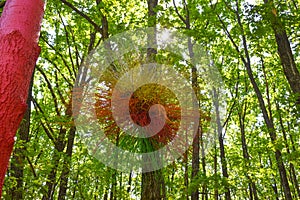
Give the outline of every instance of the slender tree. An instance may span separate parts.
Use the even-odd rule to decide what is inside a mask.
[[[33,80],[33,76],[32,78],[28,95],[27,102],[28,107],[25,113],[22,121],[19,128],[18,135],[18,139],[20,143],[21,144],[14,149],[12,160],[11,163],[11,172],[12,176],[16,179],[17,183],[11,190],[11,198],[14,199],[23,199],[24,188],[23,187],[24,172],[25,160],[26,145],[29,141],[30,124],[31,106],[32,92]]]
[[[280,58],[284,73],[287,80],[293,93],[297,95],[297,101],[299,105],[300,103],[300,74],[296,64],[287,33],[284,25],[280,16],[275,7],[274,2],[273,0],[264,0],[264,2],[269,12],[268,14],[268,18],[271,24],[272,29],[273,29],[278,49],[278,53]]]
[[[161,170],[155,170],[157,171],[144,172],[142,173],[142,177],[141,200],[159,200],[163,198],[162,192],[163,188],[162,189],[163,184],[162,183],[163,179]],[[148,36],[148,41],[150,48],[147,49],[147,59],[149,63],[154,62],[155,62],[155,57],[157,53],[157,50],[152,46],[156,46],[157,41],[156,36],[157,11],[155,10],[158,4],[158,0],[147,0],[148,8],[148,26],[150,27],[154,27],[153,32],[151,32]],[[159,162],[159,158],[156,158],[155,162]],[[145,163],[147,162],[146,160]]]

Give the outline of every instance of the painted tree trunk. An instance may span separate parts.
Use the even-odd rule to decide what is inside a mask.
[[[26,99],[27,99],[29,86],[33,70],[40,51],[37,43],[40,29],[40,25],[44,10],[44,0],[7,0],[0,22],[0,107],[0,195],[1,197],[4,179],[13,147],[15,135],[20,123],[27,108]]]

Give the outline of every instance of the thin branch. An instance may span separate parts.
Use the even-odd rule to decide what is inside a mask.
[[[37,178],[37,174],[36,173],[33,165],[28,156],[26,156],[26,158],[30,166],[31,171],[32,171],[35,178]]]
[[[173,0],[173,3],[175,10],[176,13],[179,17],[184,23],[184,24],[188,23],[186,21],[179,12],[175,2],[175,0]]]
[[[72,40],[75,45],[74,44],[75,49],[76,59],[77,71],[80,66],[79,58],[80,59],[81,59],[80,56],[77,44],[75,38],[73,30],[71,29],[70,31]],[[75,75],[76,77],[76,72]]]
[[[59,16],[65,31],[66,41],[68,48],[68,52],[72,67],[72,69],[75,76],[76,72],[74,64],[72,55],[71,46],[69,38],[69,34],[66,26],[59,11],[58,10],[58,14]]]
[[[67,0],[61,0],[62,4],[63,3],[67,6],[73,10],[78,14],[87,20],[95,29],[96,30],[102,34],[103,34],[103,29],[98,25],[88,16],[84,13],[78,9],[72,4],[71,3],[66,1]]]
[[[221,19],[220,15],[217,14],[217,16],[219,20],[221,23],[222,27],[225,32],[225,33],[230,40],[233,45],[238,53],[240,54],[240,51],[238,46],[235,41],[234,41],[232,36],[228,30],[227,27],[222,19]],[[245,60],[243,56],[241,55],[242,60]]]
[[[65,56],[63,56],[60,52],[56,50],[56,48],[47,41],[43,36],[42,34],[40,37],[51,49],[55,51],[55,55],[59,55],[59,56],[68,70],[68,71],[70,75],[74,82],[75,80],[72,75],[72,72],[69,67],[66,60],[65,61]]]
[[[55,107],[56,112],[58,116],[60,116],[60,112],[58,106],[57,98],[54,91],[52,86],[47,76],[43,70],[38,66],[36,66],[36,69],[41,73],[45,80],[47,84],[48,88],[49,89],[53,99]]]
[[[60,99],[67,109],[67,104],[65,99],[59,89],[58,88],[57,92],[60,98]],[[59,88],[59,84],[58,81],[59,79],[58,78],[57,71],[53,72],[55,73],[55,79],[56,87]]]
[[[66,82],[67,84],[68,82],[69,87],[73,87],[73,83],[72,85],[71,82],[65,77],[64,72],[63,74],[59,68],[58,68],[57,64],[56,64],[50,59],[45,56],[43,58],[47,61],[54,66],[55,70],[56,69]]]
[[[236,6],[237,8],[236,13],[237,21],[242,33],[242,41],[244,49],[244,54],[245,52],[246,60],[241,54],[241,58],[245,66],[250,80],[258,99],[258,100],[264,119],[267,126],[270,131],[270,135],[273,142],[274,141],[276,140],[276,135],[274,131],[274,125],[272,120],[269,115],[267,110],[265,104],[262,94],[254,78],[250,62],[250,57],[248,49],[247,42],[245,34],[239,13],[239,8],[238,1],[236,1]]]

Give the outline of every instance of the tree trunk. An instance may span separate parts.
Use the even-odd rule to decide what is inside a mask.
[[[200,160],[199,153],[199,148],[200,150],[199,143],[200,132],[199,127],[197,131],[197,132],[194,138],[192,146],[192,172],[191,176],[192,180],[198,175],[199,171],[199,158]],[[199,200],[199,190],[197,186],[192,192],[191,196],[191,200]]]
[[[28,91],[33,70],[40,51],[40,49],[37,44],[41,21],[43,14],[44,1],[40,0],[7,0],[0,22],[0,26],[1,30],[0,35],[0,72],[1,76],[0,83],[0,138],[0,197],[2,193],[2,188],[6,171],[9,163],[9,159],[13,148],[15,135],[20,123],[27,108],[26,102],[28,95]]]
[[[143,172],[142,175],[142,185],[141,200],[159,200],[163,198],[162,191],[165,191],[162,188],[163,179],[161,170],[156,170],[158,171],[147,172]],[[156,20],[157,14],[155,10],[155,8],[158,4],[158,0],[147,0],[148,6],[148,27],[154,27],[154,32],[148,34],[148,45],[151,47],[147,49],[147,60],[150,64],[151,63],[155,62],[155,57],[157,53],[157,50],[152,46],[156,46],[157,41],[156,38]],[[161,158],[157,158],[156,162],[160,162],[159,159]]]
[[[21,145],[17,148],[14,150],[12,159],[11,164],[11,172],[12,176],[16,179],[17,183],[11,190],[11,196],[13,200],[16,199],[23,199],[23,191],[24,193],[23,182],[24,170],[25,156],[24,152],[26,149],[25,144],[30,141],[29,140],[30,125],[31,105],[31,100],[33,81],[33,75],[32,77],[28,94],[27,103],[28,106],[23,119],[20,125],[19,131],[18,134],[19,136],[18,141]]]
[[[151,172],[147,172],[143,173],[142,178],[142,195],[141,200],[158,200],[162,199],[161,190],[160,178],[158,175],[158,171],[153,171]]]
[[[218,93],[214,87],[213,89],[213,93],[214,105],[216,112],[217,131],[219,140],[220,150],[220,154],[221,164],[222,174],[225,179],[225,199],[227,200],[231,200],[231,195],[229,186],[227,181],[229,177],[228,173],[227,162],[225,151],[224,140],[222,132],[223,127],[222,126],[220,116],[219,106]]]
[[[218,169],[217,152],[218,152],[216,142],[214,145],[213,165],[214,171],[214,200],[218,200],[219,198],[219,192],[218,187],[219,189],[218,178]],[[214,137],[216,140],[217,136],[217,131],[215,131],[214,133]]]
[[[272,175],[271,184],[271,186],[274,192],[274,195],[271,196],[275,197],[276,200],[279,200],[278,187],[277,189],[276,178],[273,176],[275,175]],[[270,167],[271,169],[273,165],[271,157],[269,155]]]
[[[275,35],[276,42],[278,47],[278,53],[280,58],[284,73],[291,88],[293,92],[293,93],[297,95],[297,103],[300,104],[300,74],[295,62],[291,48],[286,31],[279,17],[275,8],[273,0],[264,0],[265,5],[269,7],[270,13],[270,22]]]
[[[66,197],[68,185],[68,180],[69,174],[71,170],[71,163],[73,147],[74,142],[75,138],[76,128],[75,126],[72,126],[69,131],[67,146],[66,155],[63,166],[63,170],[61,176],[60,186],[58,199],[60,200],[64,200]]]
[[[201,130],[200,131],[200,140],[201,152],[201,156],[202,172],[203,174],[206,178],[206,162],[205,149],[203,139],[203,135],[202,126],[200,125]],[[206,200],[210,199],[208,197],[208,192],[207,185],[205,182],[202,187],[202,199],[204,200]]]
[[[200,157],[199,152],[200,154],[200,125],[199,125],[195,136],[193,140],[192,147],[192,179],[196,177],[198,174],[199,173]],[[198,79],[198,75],[196,66],[193,65],[192,68],[192,86],[195,93],[198,99],[196,100],[199,101],[199,96]],[[193,46],[190,36],[188,39],[188,44],[189,56],[192,61],[194,59],[194,55]],[[199,191],[198,187],[192,192],[191,196],[191,200],[199,200]],[[187,8],[186,27],[188,29],[190,29],[190,23],[189,12]]]
[[[188,171],[189,169],[188,163],[189,165],[188,161],[189,163],[188,154],[189,156],[188,151],[188,149],[184,154],[183,160],[184,164],[184,177],[185,193],[185,197],[183,197],[187,200],[189,200],[189,196],[188,192],[189,186],[189,175]],[[173,179],[174,175],[175,172],[172,173],[172,177],[171,181],[173,182],[174,178]]]
[[[154,48],[151,47],[155,46],[156,46],[157,41],[156,36],[156,28],[157,14],[155,10],[158,4],[158,0],[147,0],[148,6],[148,27],[154,27],[154,32],[150,34],[148,34],[148,46],[150,46],[150,48],[147,49],[147,57],[148,61],[155,61],[155,55],[157,54],[157,50]]]
[[[268,129],[269,134],[272,144],[276,145],[277,141],[277,136],[275,130],[276,130],[272,119],[271,114],[272,113],[268,114],[264,99],[252,72],[250,54],[249,54],[247,42],[241,19],[239,12],[240,12],[239,7],[238,1],[236,1],[237,10],[236,11],[237,20],[241,30],[242,42],[244,49],[245,57],[241,55],[241,59],[246,69],[247,73],[256,95],[259,103],[259,106],[262,112],[265,123]],[[292,198],[288,180],[287,178],[286,169],[284,163],[282,159],[281,151],[276,147],[275,152],[275,156],[277,163],[278,170],[280,175],[281,182],[283,189],[285,197],[287,200],[291,200]],[[231,40],[233,43],[238,52],[240,53],[238,46]],[[230,35],[228,36],[232,39]]]
[[[246,169],[250,168],[249,167],[250,157],[248,151],[248,146],[246,141],[245,122],[246,110],[246,105],[245,105],[244,104],[242,109],[243,109],[239,114],[239,122],[241,133],[241,138],[243,154],[243,157],[245,161],[246,165]],[[245,175],[249,182],[249,187],[250,199],[253,199],[258,200],[258,197],[256,185],[253,181],[251,177],[246,173]],[[246,104],[246,101],[245,103]]]

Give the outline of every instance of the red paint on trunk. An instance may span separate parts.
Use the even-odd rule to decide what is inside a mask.
[[[40,25],[43,14],[44,6],[44,0],[8,0],[6,4],[0,20],[0,105],[0,198],[2,193],[2,188],[6,171],[8,166],[11,153],[13,148],[15,135],[27,106],[26,101],[30,82],[33,70],[40,51],[37,42],[40,29]]]

